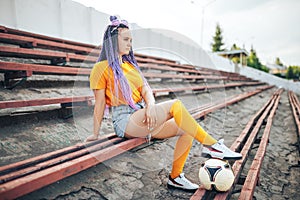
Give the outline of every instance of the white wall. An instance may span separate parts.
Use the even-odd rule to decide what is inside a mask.
[[[189,43],[188,39],[177,33],[169,31],[171,37],[160,32],[166,32],[165,30],[137,28],[132,30],[133,40],[133,45],[135,52],[140,53],[146,54],[150,54],[155,56],[168,58],[186,64],[192,64],[198,66],[205,66],[209,63],[212,67],[213,63],[210,60],[209,55],[198,46],[195,44]]]
[[[254,79],[257,80],[265,82],[275,86],[289,90],[291,90],[299,94],[300,94],[300,82],[295,82],[281,78],[265,72],[254,69],[255,68],[248,67],[242,66],[244,67],[239,67],[240,73],[240,74]]]
[[[83,42],[97,45],[101,44],[104,31],[109,21],[109,15],[84,6],[76,2],[69,0],[0,0],[0,24],[9,27],[37,33],[61,38]],[[194,42],[186,37],[175,32],[164,30],[145,29],[141,28],[134,28],[133,33],[134,48],[136,52],[145,53],[150,53],[157,56],[170,58],[180,62],[203,66],[208,62],[209,58],[206,53]]]
[[[213,67],[214,65],[216,69],[224,71],[233,72],[239,72],[236,69],[235,65],[232,61],[221,56],[219,56],[215,53],[209,53],[209,56],[212,62],[213,62]],[[210,65],[206,65],[204,66],[208,66]],[[211,66],[210,68],[212,68]]]
[[[103,31],[109,20],[109,15],[99,12],[92,8],[88,8],[78,3],[68,0],[0,0],[0,24],[9,27],[51,36],[99,45],[100,43]]]

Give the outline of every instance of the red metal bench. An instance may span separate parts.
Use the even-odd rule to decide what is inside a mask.
[[[82,143],[69,147],[42,155],[19,162],[0,167],[0,195],[1,199],[13,199],[21,196],[36,190],[57,181],[89,168],[122,153],[138,146],[146,142],[145,138],[137,138],[126,140],[117,137],[115,134],[111,133],[103,136],[97,141],[86,143]],[[199,118],[204,116],[211,112],[235,103],[243,99],[247,98],[271,87],[272,86],[268,86],[228,98],[226,102],[216,104],[212,103],[208,105],[198,108],[194,108],[192,114],[194,118]]]

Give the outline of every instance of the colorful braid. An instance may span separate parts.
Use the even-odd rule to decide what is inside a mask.
[[[108,26],[104,34],[103,43],[99,58],[98,58],[97,62],[107,60],[109,65],[113,71],[114,79],[114,84],[115,86],[119,85],[123,96],[126,101],[133,109],[137,109],[131,95],[132,91],[119,63],[118,52],[118,28],[130,28],[122,21],[117,21],[117,18],[115,16],[111,16],[110,19],[113,24]],[[133,53],[132,49],[128,55],[122,55],[122,61],[126,61],[133,65],[140,73],[145,84],[149,86],[146,80],[142,74]],[[115,87],[115,93],[117,97],[119,96],[118,87]]]

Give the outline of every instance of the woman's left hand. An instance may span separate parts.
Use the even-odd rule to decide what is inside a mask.
[[[156,106],[153,104],[151,104],[146,106],[146,115],[144,121],[146,124],[147,122],[148,129],[150,132],[156,127],[157,123],[157,119]]]

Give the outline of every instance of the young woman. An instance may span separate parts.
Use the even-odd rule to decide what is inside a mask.
[[[156,104],[153,94],[136,61],[132,49],[132,37],[127,22],[119,19],[114,16],[110,16],[111,23],[107,28],[104,34],[102,49],[98,61],[94,66],[90,75],[90,88],[93,90],[95,98],[93,135],[89,136],[86,141],[97,140],[106,104],[112,109],[112,117],[115,133],[120,137],[130,138],[137,137],[150,137],[161,139],[179,136],[174,151],[174,157],[171,174],[169,175],[168,186],[189,190],[196,190],[199,186],[187,180],[182,172],[194,138],[204,145],[203,152],[213,157],[224,159],[240,159],[242,155],[232,151],[223,144],[223,140],[217,141],[205,131],[202,128],[189,113],[180,100],[171,100],[161,103]]]

